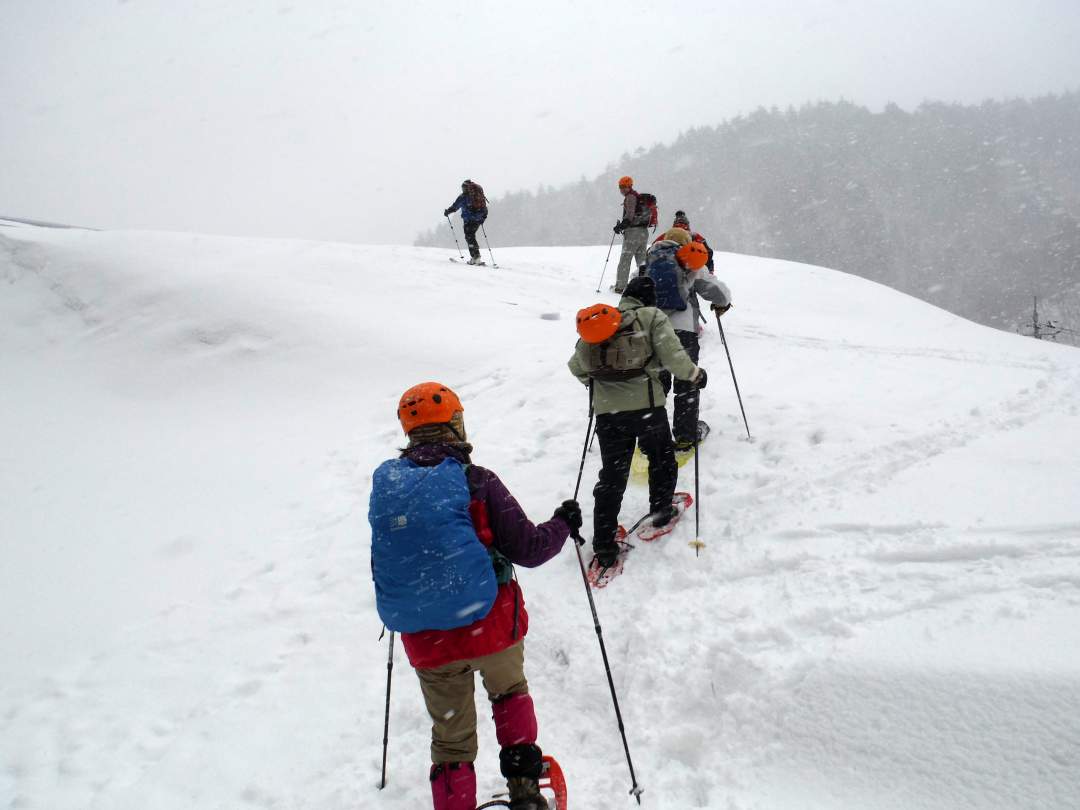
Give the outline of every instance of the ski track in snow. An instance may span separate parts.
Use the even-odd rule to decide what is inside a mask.
[[[724,321],[754,440],[747,441],[717,334],[703,336],[702,363],[711,371],[702,414],[714,428],[700,455],[703,555],[692,556],[693,513],[663,541],[636,546],[623,576],[595,595],[645,806],[660,808],[1061,807],[1080,804],[1080,661],[1072,647],[1080,605],[1080,514],[1050,493],[1057,478],[1080,483],[1080,469],[1005,469],[1016,442],[1036,455],[1075,457],[1080,386],[1077,354],[979,328],[873,284],[822,269],[723,255],[717,273],[731,284],[738,307]],[[448,267],[443,251],[145,234],[47,233],[22,229],[0,236],[0,284],[21,294],[4,337],[49,362],[67,356],[102,367],[164,359],[164,370],[148,369],[146,387],[180,372],[193,391],[183,417],[227,422],[240,449],[262,447],[264,427],[245,425],[237,399],[249,384],[258,391],[281,449],[258,459],[281,477],[237,490],[236,498],[268,513],[255,528],[223,533],[219,578],[158,602],[147,597],[97,642],[75,643],[64,661],[0,680],[0,808],[225,808],[427,807],[428,726],[414,677],[399,646],[395,660],[388,787],[378,792],[387,646],[380,642],[368,567],[366,504],[372,467],[402,443],[390,411],[405,386],[441,372],[461,395],[477,463],[492,467],[538,520],[571,493],[585,430],[586,396],[563,368],[572,347],[572,311],[589,302],[604,248],[502,249],[513,271]],[[544,747],[564,764],[573,807],[633,806],[629,781],[575,554],[569,545],[555,562],[520,574],[532,619],[526,655]],[[389,341],[402,327],[401,296],[341,272],[366,261],[402,265],[432,288],[416,290],[405,323],[417,346]],[[480,794],[500,789],[493,729],[480,696]],[[193,529],[160,546],[159,557],[171,566],[199,558],[209,541]],[[588,456],[581,492],[588,530],[599,452]],[[460,313],[443,313],[436,279],[461,288]],[[646,492],[631,483],[622,509],[625,522],[646,510]],[[996,506],[993,477],[1009,479],[1018,507]],[[478,351],[467,339],[505,338],[513,327],[520,344]],[[355,306],[373,307],[372,324],[355,325]],[[247,301],[243,291],[256,277],[267,287]],[[273,270],[265,277],[243,273],[262,260]],[[1016,483],[1040,474],[1039,485],[1020,494]],[[291,434],[292,411],[304,414],[305,426]],[[679,487],[692,490],[692,465],[686,466]],[[833,303],[855,298],[859,312]]]

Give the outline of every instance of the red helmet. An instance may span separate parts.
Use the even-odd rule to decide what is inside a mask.
[[[618,184],[619,188],[631,188],[633,185],[633,178],[629,176],[624,176],[619,179]]]
[[[399,420],[404,431],[407,435],[414,429],[423,425],[449,423],[455,412],[464,411],[458,397],[451,389],[437,382],[423,382],[412,387],[402,394],[397,411]]]
[[[592,344],[599,344],[613,336],[621,323],[621,313],[616,307],[606,304],[598,303],[580,310],[577,314],[576,323],[577,332],[583,341]]]
[[[705,266],[708,261],[708,251],[700,242],[689,242],[678,249],[675,255],[680,264],[685,268],[692,270],[697,270]]]

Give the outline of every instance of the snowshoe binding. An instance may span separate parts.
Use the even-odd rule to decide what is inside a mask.
[[[522,808],[541,810],[567,810],[567,801],[568,793],[564,774],[555,759],[545,755],[542,760],[542,772],[539,780],[522,779],[508,782],[509,794],[508,798],[498,798],[478,805],[477,810],[500,807],[515,810]]]

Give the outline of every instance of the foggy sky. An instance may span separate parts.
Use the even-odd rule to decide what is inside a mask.
[[[755,108],[843,98],[878,109],[890,100],[910,109],[925,99],[967,102],[1058,92],[1080,86],[1080,0],[852,0],[684,0],[679,3],[486,0],[388,3],[363,0],[119,0],[0,0],[0,215],[118,228],[145,228],[402,244],[437,222],[467,176],[482,182],[489,196],[596,175],[625,152],[670,140],[691,126],[710,125]],[[498,245],[498,209],[493,209],[487,232]]]

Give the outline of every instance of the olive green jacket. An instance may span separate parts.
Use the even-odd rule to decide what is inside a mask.
[[[697,368],[682,346],[665,313],[654,307],[646,307],[638,299],[624,295],[618,304],[621,312],[635,310],[638,322],[649,339],[653,354],[645,368],[646,375],[623,381],[594,380],[593,385],[593,404],[597,414],[613,413],[665,406],[667,400],[659,378],[660,371],[666,368],[679,380],[689,380],[696,374]],[[574,354],[568,362],[569,370],[584,384],[588,386],[590,379],[584,365],[586,344],[579,339]]]

